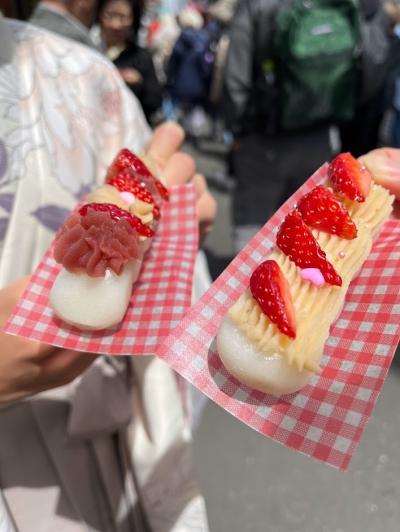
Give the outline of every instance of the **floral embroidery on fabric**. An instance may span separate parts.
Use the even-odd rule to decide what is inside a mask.
[[[0,240],[3,240],[5,237],[8,226],[8,218],[0,218]]]
[[[2,207],[6,212],[10,213],[12,209],[14,200],[14,195],[10,193],[2,193],[4,194],[0,194],[0,207]]]
[[[102,107],[105,113],[109,116],[113,116],[117,115],[120,111],[121,105],[121,101],[119,92],[115,90],[112,91],[102,92]]]
[[[6,149],[4,144],[5,143],[0,140],[0,178],[4,176],[7,168],[7,154]]]
[[[32,215],[46,227],[54,232],[58,230],[69,214],[71,210],[55,205],[45,205],[32,212]]]
[[[0,64],[0,253],[7,255],[10,264],[3,262],[0,274],[2,282],[31,270],[40,258],[40,249],[32,256],[31,244],[34,240],[45,246],[79,200],[89,192],[102,178],[115,153],[124,145],[138,152],[148,140],[150,131],[137,101],[126,88],[116,69],[101,55],[76,43],[17,21],[6,21],[17,44],[11,62]],[[32,223],[23,229],[17,220],[30,217]],[[17,250],[20,269],[16,270],[11,264]]]

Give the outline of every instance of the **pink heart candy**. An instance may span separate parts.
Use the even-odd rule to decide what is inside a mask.
[[[135,195],[128,191],[123,191],[125,192],[120,192],[120,196],[129,206],[133,204],[135,201]]]
[[[300,274],[303,279],[309,281],[316,286],[319,287],[323,286],[325,284],[325,280],[322,273],[321,272],[318,268],[306,268],[301,270]]]

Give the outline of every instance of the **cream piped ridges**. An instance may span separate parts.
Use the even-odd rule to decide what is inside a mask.
[[[257,350],[268,356],[282,355],[289,364],[294,364],[298,370],[318,371],[320,358],[332,323],[336,320],[343,306],[348,286],[359,270],[370,252],[374,238],[390,214],[394,198],[381,186],[373,184],[365,203],[345,202],[358,231],[357,239],[348,240],[312,229],[313,235],[344,282],[341,287],[326,284],[322,287],[317,287],[301,278],[299,268],[284,254],[276,246],[268,258],[277,261],[289,284],[294,305],[297,325],[296,339],[291,339],[281,333],[277,328],[265,315],[248,289],[227,312],[232,321],[247,337],[254,345]]]
[[[373,238],[374,238],[381,228],[383,224],[389,217],[392,211],[394,196],[390,194],[387,189],[377,184],[373,183],[369,194],[365,202],[361,203],[353,202],[348,200],[343,202],[353,220],[357,226],[360,221],[369,227]]]

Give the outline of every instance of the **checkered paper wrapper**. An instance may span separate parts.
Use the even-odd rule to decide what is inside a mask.
[[[223,408],[257,431],[293,449],[343,470],[347,469],[382,387],[400,337],[400,221],[391,220],[386,223],[361,271],[350,287],[342,313],[332,328],[321,359],[322,372],[313,376],[309,385],[296,394],[278,398],[250,389],[228,374],[216,353],[215,336],[225,313],[247,287],[252,270],[268,255],[275,240],[276,229],[298,199],[326,178],[326,164],[304,184],[277,212],[254,238],[239,254],[167,339],[158,352],[176,371]]]
[[[54,260],[51,246],[41,263],[33,275],[30,283],[5,327],[7,333],[25,337],[52,345],[82,351],[114,355],[143,355],[154,354],[156,348],[178,322],[190,305],[191,301],[193,271],[198,247],[198,226],[196,214],[196,193],[192,184],[172,188],[170,192],[170,200],[163,205],[162,218],[150,250],[145,257],[139,279],[134,286],[129,307],[121,326],[97,332],[84,332],[65,324],[55,317],[48,303],[49,293],[60,267]]]

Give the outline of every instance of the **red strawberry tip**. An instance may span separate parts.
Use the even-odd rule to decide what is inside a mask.
[[[348,152],[337,155],[330,164],[328,170],[328,176],[336,193],[344,196],[353,201],[356,201],[360,203],[365,202],[371,188],[372,178],[370,173],[367,168],[363,165]]]
[[[250,279],[250,289],[253,296],[259,305],[264,314],[276,325],[280,332],[293,339],[296,337],[295,313],[288,283],[276,261],[272,260],[266,260],[255,269]]]
[[[279,228],[276,241],[279,248],[297,266],[302,269],[307,268],[318,268],[321,272],[326,282],[332,285],[338,286],[342,286],[342,280],[335,270],[331,263],[328,261],[325,253],[321,248],[310,230],[303,221],[301,214],[297,209],[293,209],[286,217]]]
[[[119,173],[124,170],[130,169],[136,172],[143,177],[153,180],[161,196],[164,200],[168,201],[169,197],[169,193],[165,186],[153,175],[143,161],[136,155],[128,149],[124,147],[115,157],[108,170],[106,178],[106,182]]]
[[[297,210],[299,210],[305,223],[315,229],[347,239],[354,239],[357,235],[357,229],[348,212],[342,204],[336,197],[330,189],[322,185],[318,185],[300,199],[297,205]]]

